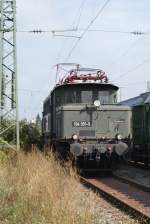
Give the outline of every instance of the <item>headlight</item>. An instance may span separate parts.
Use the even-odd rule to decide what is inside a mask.
[[[121,140],[122,139],[122,135],[121,134],[117,134],[116,138],[118,139],[116,140]]]
[[[77,134],[73,134],[72,137],[73,140],[77,140],[78,139],[78,135]]]
[[[95,100],[94,103],[94,105],[95,107],[99,107],[101,104],[99,100]]]

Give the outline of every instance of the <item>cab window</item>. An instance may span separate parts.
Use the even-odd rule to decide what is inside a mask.
[[[109,91],[99,91],[99,99],[102,105],[105,104],[109,104]]]

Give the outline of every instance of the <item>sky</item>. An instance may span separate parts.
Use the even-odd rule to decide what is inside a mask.
[[[82,35],[83,31],[60,33],[56,33],[76,37],[53,37],[51,30],[58,30],[72,29],[76,27],[79,29],[85,29],[95,17],[106,1],[107,0],[17,0],[17,59],[18,71],[19,93],[19,107],[20,119],[26,118],[30,120],[35,118],[38,113],[42,114],[42,105],[44,100],[55,84],[55,72],[54,65],[62,62],[75,62],[80,64],[84,67],[100,68],[107,73],[109,80],[120,87],[119,96],[122,100],[136,96],[147,90],[147,81],[150,81],[149,69],[150,65],[150,0],[110,0],[104,9],[90,27],[90,30],[103,30],[105,32],[99,31],[88,31],[78,43],[67,61],[66,60],[71,50],[77,41],[77,37]],[[37,29],[50,32],[38,34],[29,33],[28,31]],[[146,35],[135,35],[129,32],[142,32]],[[105,31],[120,31],[118,32],[107,32]]]

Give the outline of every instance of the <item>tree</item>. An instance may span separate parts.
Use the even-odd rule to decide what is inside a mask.
[[[26,119],[25,120],[21,120],[19,123],[20,129],[20,144],[23,149],[30,149],[32,145],[36,145],[37,147],[41,148],[41,139],[42,139],[40,130],[39,129],[35,123],[29,122],[28,123]],[[4,143],[2,141],[9,142],[10,138],[11,140],[14,133],[13,131],[13,127],[6,132],[4,137],[2,138],[4,139],[0,139],[0,144]],[[9,124],[12,122],[10,120],[8,121],[5,120],[4,123],[6,126],[6,123]]]
[[[31,123],[29,123],[22,121],[20,123],[20,143],[22,147],[31,147],[31,145],[35,145],[39,147],[41,146],[41,134],[39,130],[36,125],[37,124]]]

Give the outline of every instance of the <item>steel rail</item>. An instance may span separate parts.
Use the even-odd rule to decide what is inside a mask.
[[[87,178],[80,176],[80,181],[87,187],[91,189],[95,192],[99,194],[114,205],[125,212],[139,221],[139,223],[146,224],[150,223],[150,195],[149,193],[144,191],[144,190],[139,189],[139,186],[133,186],[131,183],[127,183],[127,179],[125,184],[122,180],[120,180],[116,179],[115,177],[99,178]],[[142,200],[138,201],[138,195],[140,195],[141,193],[141,199]],[[130,192],[124,191],[125,188],[130,190],[128,191]],[[114,187],[112,183],[116,183],[114,185]],[[123,186],[124,184],[124,190]],[[119,186],[120,183],[120,188]],[[116,189],[115,187],[116,184]],[[121,188],[122,185],[122,190]],[[136,197],[137,194],[137,199]]]

